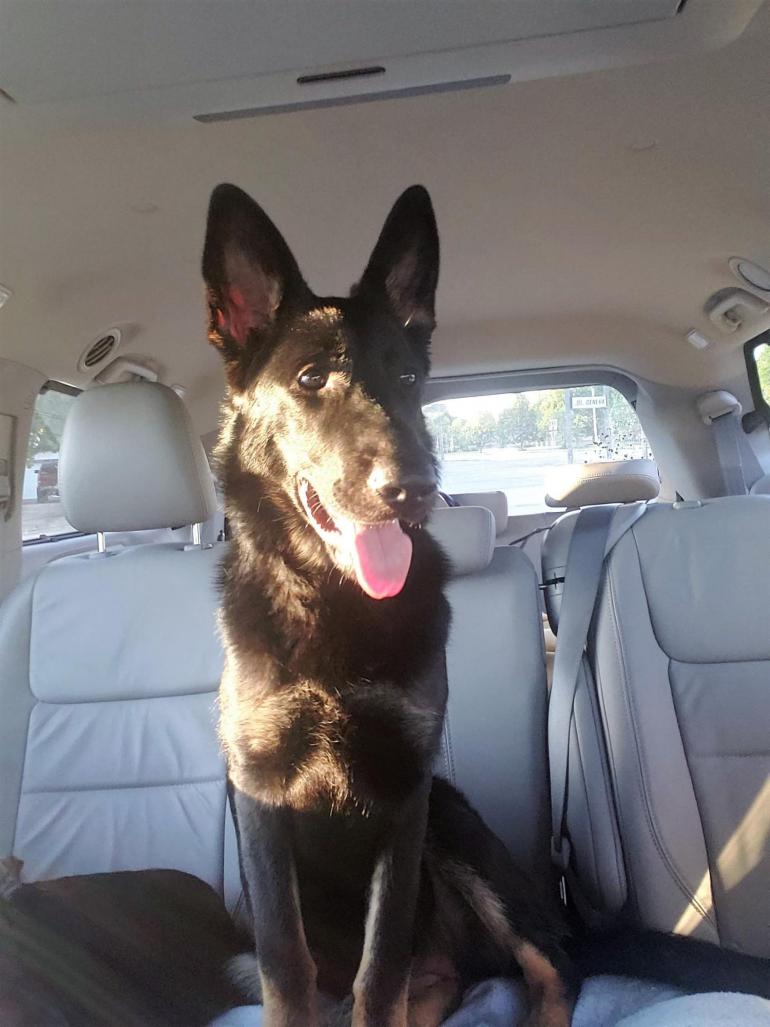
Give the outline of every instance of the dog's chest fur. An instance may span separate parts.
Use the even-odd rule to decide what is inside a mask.
[[[382,603],[366,599],[354,583],[322,582],[305,602],[286,604],[285,583],[272,558],[251,560],[236,543],[227,560],[222,618],[227,661],[221,689],[221,732],[234,785],[259,801],[300,811],[366,809],[371,804],[397,802],[413,789],[432,762],[438,746],[446,701],[443,649],[448,628],[448,607],[442,591],[445,574],[443,557],[427,534],[417,532],[413,572],[401,594]],[[287,616],[287,608],[302,608],[300,616]]]

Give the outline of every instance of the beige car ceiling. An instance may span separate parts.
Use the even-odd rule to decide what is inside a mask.
[[[222,382],[217,356],[205,343],[199,258],[208,192],[218,181],[231,180],[254,194],[284,232],[313,288],[320,293],[345,292],[360,272],[391,202],[406,185],[422,181],[433,195],[441,233],[442,265],[434,355],[437,375],[578,363],[603,363],[667,384],[707,387],[734,377],[747,333],[723,334],[704,316],[704,304],[715,291],[737,285],[727,260],[737,254],[770,268],[770,6],[734,0],[747,22],[733,42],[656,62],[516,81],[503,85],[206,124],[194,120],[175,84],[158,80],[158,63],[147,69],[148,96],[142,97],[141,61],[118,61],[114,95],[132,102],[109,104],[109,62],[100,49],[90,96],[84,66],[97,39],[80,38],[81,52],[35,75],[56,43],[50,32],[9,37],[2,25],[19,5],[0,4],[0,86],[16,101],[0,100],[0,282],[14,293],[0,312],[0,356],[31,365],[50,377],[82,386],[89,379],[75,366],[84,347],[112,325],[123,326],[121,353],[151,359],[165,382],[183,385],[201,431],[211,427]],[[712,343],[698,352],[684,338],[695,327]],[[193,105],[205,110],[206,84],[197,83]],[[403,38],[388,43],[402,53]],[[32,1],[28,13],[47,6]]]

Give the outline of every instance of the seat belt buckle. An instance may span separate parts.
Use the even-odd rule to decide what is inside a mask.
[[[567,892],[566,874],[569,864],[571,853],[571,845],[568,838],[563,835],[559,837],[552,836],[551,841],[551,859],[553,864],[559,871],[559,897],[563,906],[567,907],[568,903]]]

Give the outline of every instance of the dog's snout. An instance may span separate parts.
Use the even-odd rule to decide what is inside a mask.
[[[378,494],[394,513],[401,517],[412,519],[418,519],[425,515],[432,505],[437,489],[436,483],[433,479],[415,476],[408,476],[396,481],[391,481],[384,484],[377,489]]]

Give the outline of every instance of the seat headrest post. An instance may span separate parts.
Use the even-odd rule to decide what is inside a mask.
[[[97,540],[97,552],[102,553],[106,552],[106,537],[105,532],[101,531],[96,532]]]

